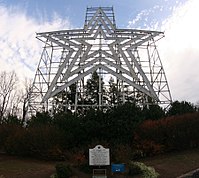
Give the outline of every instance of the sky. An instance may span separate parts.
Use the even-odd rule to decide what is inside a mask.
[[[166,73],[173,100],[186,101],[191,102],[195,104],[199,102],[199,47],[198,43],[199,39],[199,24],[198,20],[199,16],[199,0],[134,0],[0,0],[0,72],[15,70],[20,80],[25,80],[25,78],[33,78],[42,52],[42,43],[36,39],[36,33],[57,30],[82,28],[84,24],[85,14],[87,7],[102,7],[113,6],[116,20],[116,24],[118,28],[127,28],[163,31],[166,36],[158,42],[158,48],[163,66]]]

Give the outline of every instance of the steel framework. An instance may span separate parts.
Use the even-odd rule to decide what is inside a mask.
[[[162,105],[164,108],[169,106],[172,100],[168,84],[155,42],[164,36],[163,32],[154,31],[131,29],[120,29],[116,27],[114,12],[112,7],[92,7],[87,8],[84,27],[81,29],[66,30],[37,33],[37,38],[43,42],[44,46],[35,76],[29,103],[29,110],[33,112],[41,110],[53,110],[59,107],[75,111],[80,107],[109,107],[132,100],[141,105],[156,104]],[[99,77],[97,95],[98,99],[96,101],[88,102],[89,94],[86,85],[93,72],[97,72]],[[69,100],[69,96],[73,91],[73,101]]]

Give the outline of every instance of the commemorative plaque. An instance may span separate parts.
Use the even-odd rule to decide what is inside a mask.
[[[110,156],[109,149],[104,148],[102,145],[97,145],[95,148],[91,149],[89,149],[89,165],[92,166],[103,166],[110,165]]]

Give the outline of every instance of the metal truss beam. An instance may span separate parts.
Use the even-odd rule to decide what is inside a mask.
[[[93,105],[99,107],[105,105],[114,105],[102,98],[109,98],[110,82],[107,81],[111,77],[114,81],[117,89],[120,93],[118,97],[123,96],[117,101],[122,100],[123,104],[126,100],[125,96],[129,97],[133,97],[135,101],[142,105],[149,104],[159,104],[168,107],[172,100],[167,80],[155,42],[164,37],[164,33],[156,31],[133,29],[120,29],[116,28],[114,13],[112,7],[93,7],[87,9],[84,27],[83,29],[65,30],[37,33],[37,38],[45,44],[44,48],[36,73],[32,88],[32,98],[29,102],[29,107],[31,112],[44,107],[48,110],[53,107],[53,101],[60,93],[69,92],[71,86],[76,85],[75,103],[72,103],[67,100],[65,104],[69,108],[73,106],[76,108],[81,105],[79,101],[86,98],[88,94],[85,87],[91,74],[97,71],[99,78],[99,89],[98,94],[99,98],[99,102]]]

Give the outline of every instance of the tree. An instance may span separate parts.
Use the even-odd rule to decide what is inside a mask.
[[[22,93],[21,99],[22,107],[22,118],[21,122],[22,126],[24,124],[26,119],[26,115],[28,111],[28,103],[30,99],[31,95],[32,86],[31,83],[32,83],[31,80],[27,80],[26,78],[25,83],[25,87],[24,91],[20,92]]]
[[[145,106],[143,109],[143,114],[144,114],[146,119],[155,120],[161,119],[165,117],[165,112],[159,105],[155,104],[153,105],[149,105],[149,107]]]
[[[93,73],[90,79],[87,80],[86,91],[87,96],[87,100],[89,103],[90,104],[98,104],[99,102],[99,96],[100,98],[99,93],[100,88],[99,85],[100,85],[99,82],[101,79],[101,95],[103,92],[103,82],[101,77],[100,79],[100,77],[96,71],[94,72]]]
[[[21,122],[19,118],[15,115],[8,114],[8,115],[4,121],[4,124],[8,124],[18,126],[20,126]]]
[[[6,112],[7,114],[5,115],[9,115],[9,114],[14,116],[18,114],[20,110],[21,95],[20,91],[19,91],[15,89],[15,91],[14,89],[10,98],[9,105],[9,107],[8,107]]]
[[[195,105],[197,110],[198,112],[199,110],[199,101],[197,101]]]
[[[0,123],[5,115],[10,103],[12,97],[13,97],[12,95],[14,91],[18,80],[15,72],[6,72],[4,71],[0,73],[0,79],[1,83],[0,84]]]
[[[138,124],[142,122],[144,118],[142,112],[141,108],[134,103],[129,103],[127,102],[126,104],[120,105],[109,110],[107,114],[107,125],[106,123],[107,130],[106,128],[107,134],[107,138],[110,142],[112,141],[116,143],[131,144],[133,140],[133,133]]]
[[[43,113],[37,112],[36,115],[31,117],[31,119],[27,121],[27,127],[41,127],[50,125],[52,122],[52,116],[51,118],[50,113],[46,112],[41,112]]]
[[[110,95],[109,93],[110,103],[114,105],[114,104],[118,103],[118,97],[119,93],[116,83],[114,83],[114,80],[112,76],[109,81],[109,91]]]
[[[55,103],[54,109],[55,113],[64,112],[62,111],[67,112],[68,112],[75,109],[72,107],[71,106],[75,104],[76,94],[76,87],[77,89],[76,83],[72,83],[74,84],[70,85],[68,89],[59,93],[54,97]]]
[[[70,89],[67,95],[69,97],[67,97],[69,101],[67,101],[71,104],[75,104],[75,101],[76,89],[77,88],[76,83],[73,83],[73,84],[69,86],[69,90]]]
[[[179,115],[187,113],[192,113],[197,111],[197,108],[192,104],[190,102],[184,101],[178,102],[180,101],[176,101],[172,103],[171,106],[168,111],[167,114],[169,116],[175,115]]]

